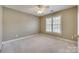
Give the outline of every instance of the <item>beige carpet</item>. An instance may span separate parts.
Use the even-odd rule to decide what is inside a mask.
[[[64,52],[68,53],[71,52],[69,53],[77,52],[77,49],[76,42],[71,42],[61,38],[55,37],[48,35],[40,34],[36,34],[38,35],[35,35],[29,38],[18,40],[3,44],[2,47],[2,53],[64,53]]]

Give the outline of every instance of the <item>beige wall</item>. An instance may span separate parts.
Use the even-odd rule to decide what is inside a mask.
[[[27,14],[14,10],[6,8],[3,8],[3,21],[4,19],[3,24],[4,24],[3,31],[4,32],[3,41],[11,40],[15,38],[17,38],[16,35],[18,35],[18,37],[22,37],[28,35],[36,33],[40,32],[39,31],[39,21],[38,17],[31,15]]]
[[[76,40],[76,35],[77,35],[77,7],[73,7],[74,8],[66,9],[66,10],[62,10],[63,11],[56,12],[52,14],[46,15],[46,16],[56,16],[56,15],[61,15],[62,18],[62,35],[59,34],[56,34],[56,33],[48,33],[48,34],[52,34],[52,35],[64,37],[63,38],[72,39],[72,40]],[[42,25],[40,26],[41,28],[40,28],[40,32],[42,32],[42,33],[47,33],[45,32],[45,16],[40,17],[40,22],[41,22],[40,24]],[[73,37],[74,37],[74,38]],[[73,39],[72,38],[73,38]]]
[[[0,5],[0,48],[1,50],[2,38],[2,7]]]

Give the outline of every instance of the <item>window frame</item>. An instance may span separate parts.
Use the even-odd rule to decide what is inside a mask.
[[[62,32],[62,16],[60,15],[56,15],[58,16],[50,16],[45,18],[45,32],[48,33],[50,33],[62,34],[63,30]],[[57,17],[60,16],[61,17],[60,22],[61,22],[60,25],[60,33],[58,32],[53,32],[53,17]],[[51,31],[52,29],[51,33],[50,31],[47,32],[46,29],[46,20],[47,18],[51,18],[52,20],[51,29],[52,27]]]

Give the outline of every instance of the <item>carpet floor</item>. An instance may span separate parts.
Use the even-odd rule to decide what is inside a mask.
[[[68,41],[65,39],[61,38],[48,35],[42,34],[37,34],[33,36],[32,37],[26,38],[19,40],[17,40],[3,44],[2,47],[2,53],[76,53],[77,51],[77,44],[75,43],[78,43],[74,41],[72,42],[73,41]]]

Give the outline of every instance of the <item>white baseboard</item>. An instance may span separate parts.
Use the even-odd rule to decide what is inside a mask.
[[[14,39],[2,42],[2,44],[4,44],[12,42],[23,39],[33,37],[39,34],[32,34],[34,35],[30,35],[23,37]]]

